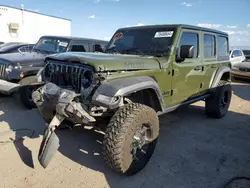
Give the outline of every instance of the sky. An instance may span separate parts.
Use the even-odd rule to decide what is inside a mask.
[[[0,0],[0,5],[7,5],[19,8],[23,4],[25,9],[60,17],[71,19],[71,32],[72,36],[93,38],[109,40],[117,29],[123,27],[162,24],[188,24],[201,26],[221,30],[227,32],[230,37],[230,46],[250,46],[250,0],[51,0]]]

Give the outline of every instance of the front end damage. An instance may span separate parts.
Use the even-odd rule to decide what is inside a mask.
[[[77,102],[79,95],[73,91],[66,89],[61,88],[56,85],[52,83],[48,83],[44,85],[44,86],[33,92],[32,97],[33,100],[37,106],[40,113],[43,117],[47,123],[46,128],[39,152],[39,160],[42,166],[46,168],[49,162],[59,147],[59,139],[55,133],[55,129],[66,119],[76,123],[85,124],[90,124],[95,122],[95,118],[89,115],[81,104],[81,103]]]

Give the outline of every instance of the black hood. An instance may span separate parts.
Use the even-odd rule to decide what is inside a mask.
[[[16,53],[4,54],[0,54],[0,61],[2,60],[10,62],[12,65],[16,65],[18,63],[22,66],[23,66],[40,63],[44,62],[45,57],[49,54],[45,54],[36,52],[24,52],[22,53]]]

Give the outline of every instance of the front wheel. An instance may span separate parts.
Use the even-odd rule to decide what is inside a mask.
[[[155,149],[159,133],[159,120],[157,115],[155,111],[151,108],[147,106],[141,104],[133,103],[129,103],[120,108],[113,116],[110,121],[107,127],[104,138],[103,143],[103,154],[105,162],[113,169],[119,173],[127,175],[132,175],[142,170],[146,166],[152,155]]]
[[[225,82],[225,83],[220,84],[212,95],[206,99],[205,104],[205,109],[206,113],[209,117],[216,118],[221,118],[226,115],[227,112],[230,105],[232,93],[232,89],[231,84]]]
[[[23,104],[25,107],[29,109],[36,108],[36,104],[33,102],[32,97],[32,92],[38,88],[40,86],[34,85],[30,85],[33,83],[37,82],[36,77],[37,76],[30,76],[22,79],[19,83],[21,86],[19,90],[20,100]]]

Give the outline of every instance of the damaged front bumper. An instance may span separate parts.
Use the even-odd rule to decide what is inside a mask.
[[[80,103],[75,101],[75,99],[80,96],[73,91],[61,88],[56,85],[52,83],[47,83],[32,93],[32,98],[37,106],[40,113],[48,124],[46,128],[40,148],[38,158],[41,165],[46,168],[52,158],[59,147],[59,139],[55,133],[55,130],[62,122],[65,119],[84,124],[94,123],[95,119],[86,112]]]
[[[15,83],[9,82],[5,80],[0,79],[0,93],[4,94],[9,95],[15,92],[19,89],[20,85],[21,84],[17,84]]]

